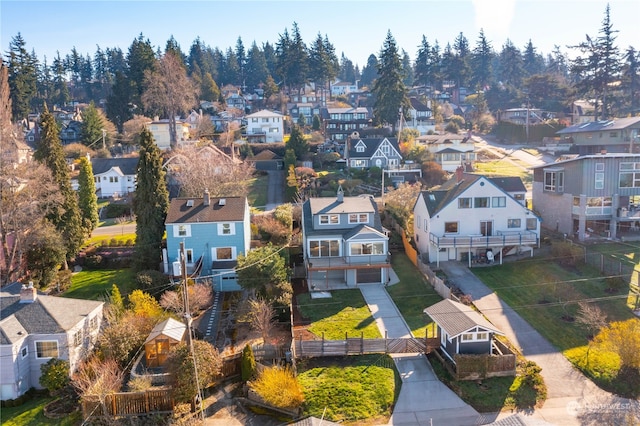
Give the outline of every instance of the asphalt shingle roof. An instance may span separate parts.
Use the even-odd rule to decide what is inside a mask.
[[[181,342],[186,330],[186,325],[172,318],[168,318],[155,326],[147,338],[145,344],[153,340],[157,337],[161,335],[167,336],[176,341]]]
[[[604,131],[617,130],[625,129],[635,124],[640,123],[640,117],[627,117],[625,118],[618,118],[611,120],[596,121],[577,124],[558,131],[556,134],[565,134],[584,133]]]
[[[138,158],[95,158],[91,160],[92,164],[92,170],[94,175],[101,174],[106,172],[110,170],[111,168],[118,167],[124,175],[135,175],[137,171]]]
[[[425,309],[424,312],[430,316],[449,336],[454,337],[471,329],[478,326],[484,329],[492,331],[499,334],[504,334],[487,320],[469,306],[454,301],[449,299],[445,299]]]
[[[350,158],[371,158],[374,154],[378,148],[385,139],[389,141],[396,151],[400,152],[396,138],[361,138],[359,139],[350,140],[349,145],[349,152],[348,154]],[[365,146],[364,152],[357,152],[356,147],[361,141]]]
[[[377,206],[373,198],[365,195],[354,197],[344,197],[340,204],[335,197],[315,198],[311,198],[303,204],[304,220],[305,235],[347,235],[352,236],[353,229],[353,225],[348,225],[343,229],[333,229],[313,230],[313,216],[321,214],[359,213],[369,213],[374,215],[374,222],[372,228],[380,233],[384,232],[381,221],[380,216],[377,211]]]
[[[207,223],[230,221],[244,221],[245,209],[248,208],[245,197],[211,197],[209,206],[204,206],[204,198],[184,198],[182,197],[171,200],[165,224],[178,223],[197,223],[202,222]],[[193,207],[188,207],[188,201],[193,201]],[[224,205],[220,205],[221,198],[225,200]]]

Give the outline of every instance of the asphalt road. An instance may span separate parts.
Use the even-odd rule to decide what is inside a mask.
[[[136,232],[136,223],[128,223],[124,224],[118,224],[109,226],[105,226],[97,228],[92,232],[92,237],[101,236],[115,236],[134,233]]]

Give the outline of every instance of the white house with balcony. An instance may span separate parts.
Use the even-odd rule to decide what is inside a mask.
[[[246,122],[246,135],[250,141],[268,143],[282,142],[284,137],[284,116],[277,112],[266,110],[262,110],[255,113],[247,115],[245,118]]]
[[[468,262],[470,267],[477,262],[494,261],[501,264],[504,256],[521,253],[527,251],[533,255],[533,248],[539,246],[540,218],[531,210],[527,208],[524,199],[525,188],[519,178],[489,178],[479,175],[464,173],[459,169],[453,186],[447,189],[425,191],[421,192],[414,206],[414,235],[417,248],[423,261],[436,262],[454,260]],[[515,180],[520,181],[520,188],[516,185]]]

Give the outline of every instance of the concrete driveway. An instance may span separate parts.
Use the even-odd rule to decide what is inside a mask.
[[[392,415],[388,425],[416,426],[421,425],[475,425],[487,423],[493,419],[486,419],[470,406],[463,401],[452,391],[437,379],[426,357],[422,354],[398,354],[393,356],[396,367],[402,379],[402,387]],[[359,287],[369,307],[382,335],[386,333],[389,338],[411,337],[410,330],[385,288],[382,284],[372,284]]]
[[[636,424],[638,423],[625,423],[635,416],[640,423],[640,404],[636,401],[617,397],[597,387],[578,370],[552,345],[514,310],[499,299],[498,295],[485,285],[463,263],[449,261],[440,263],[440,267],[451,281],[466,294],[472,297],[474,305],[498,328],[505,333],[507,338],[518,347],[526,358],[535,362],[542,368],[542,372],[548,391],[548,398],[542,409],[527,414],[557,425]]]

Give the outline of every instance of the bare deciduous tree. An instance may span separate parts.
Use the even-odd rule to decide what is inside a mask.
[[[579,307],[575,319],[576,322],[584,325],[592,336],[596,335],[600,330],[608,325],[607,316],[597,305],[582,301],[577,303]]]
[[[180,187],[180,196],[202,197],[206,188],[212,197],[227,196],[246,196],[248,192],[249,179],[252,177],[254,169],[251,165],[232,159],[213,145],[209,145],[201,148],[190,146],[176,150],[170,159],[165,163],[170,179]]]
[[[176,116],[187,111],[195,105],[197,98],[197,89],[187,75],[186,70],[180,60],[173,54],[167,53],[157,62],[153,71],[145,70],[145,83],[147,88],[142,96],[142,101],[147,110],[160,110],[169,120],[170,143],[173,148],[177,143]]]
[[[82,398],[90,397],[97,398],[103,409],[105,415],[108,413],[106,405],[106,399],[107,395],[119,392],[122,386],[124,375],[116,362],[112,359],[101,360],[94,356],[84,361],[72,377],[72,384],[78,391]]]
[[[191,314],[196,313],[206,308],[211,304],[213,295],[212,288],[210,283],[202,283],[188,286],[189,307]],[[164,308],[181,314],[184,310],[184,306],[182,294],[182,289],[176,291],[170,290],[163,293],[160,300],[160,305]]]
[[[249,300],[249,310],[248,315],[252,328],[260,332],[264,343],[266,343],[268,338],[276,323],[275,318],[276,313],[272,305],[265,300],[260,298],[258,299],[253,299]]]

